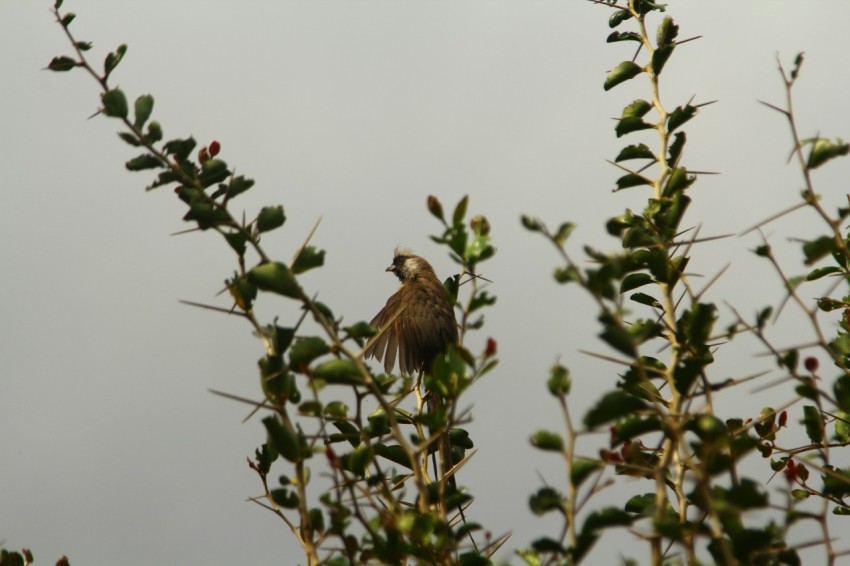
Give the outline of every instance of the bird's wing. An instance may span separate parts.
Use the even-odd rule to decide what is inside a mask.
[[[397,314],[400,308],[401,300],[400,291],[390,297],[386,304],[370,323],[370,325],[378,328],[380,333],[373,343],[363,352],[366,358],[373,357],[379,361],[383,360],[386,373],[390,373],[395,365],[396,355],[399,346],[398,331],[398,319]]]

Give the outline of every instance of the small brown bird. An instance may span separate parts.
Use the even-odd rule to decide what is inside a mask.
[[[457,345],[458,339],[458,330],[453,308],[449,302],[447,292],[431,266],[426,260],[403,249],[396,248],[392,264],[385,270],[395,274],[401,282],[401,287],[388,300],[386,304],[370,323],[382,331],[365,352],[365,356],[383,360],[386,373],[391,373],[398,353],[399,367],[401,374],[413,375],[417,372],[429,373],[435,357],[447,350],[449,344]]]

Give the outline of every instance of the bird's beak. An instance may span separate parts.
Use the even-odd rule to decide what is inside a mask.
[[[385,272],[392,272],[395,266],[391,265],[390,266],[386,268]]]

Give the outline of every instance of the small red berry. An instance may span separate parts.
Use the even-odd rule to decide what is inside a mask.
[[[209,152],[210,156],[215,157],[220,151],[221,147],[219,142],[215,140],[210,143],[209,148]]]
[[[495,355],[497,351],[497,342],[492,338],[488,338],[487,341],[485,350],[484,354],[484,358],[489,358]]]
[[[789,482],[793,482],[796,478],[798,473],[796,465],[794,461],[789,459],[786,464],[786,466],[783,472],[786,478]]]
[[[778,421],[778,426],[781,428],[786,426],[787,420],[787,411],[782,411],[780,414]]]
[[[816,372],[819,366],[819,362],[817,358],[809,356],[805,359],[804,364],[806,370],[812,373]]]

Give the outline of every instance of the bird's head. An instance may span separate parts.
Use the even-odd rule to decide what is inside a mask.
[[[402,283],[409,281],[414,280],[427,273],[436,276],[430,264],[424,259],[411,253],[410,250],[398,248],[395,251],[392,263],[386,270],[395,274]]]

